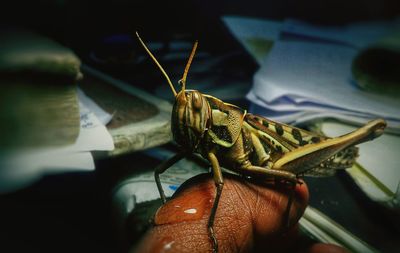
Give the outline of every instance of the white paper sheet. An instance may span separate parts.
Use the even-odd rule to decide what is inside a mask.
[[[371,45],[381,38],[391,34],[395,30],[400,28],[400,19],[389,21],[375,21],[354,23],[344,26],[319,26],[294,19],[287,19],[283,22],[282,29],[282,33],[296,35],[310,39],[322,39],[326,41],[345,44],[357,48],[361,49]]]
[[[112,115],[103,110],[100,106],[99,106],[80,89],[78,87],[78,98],[81,103],[90,111],[94,113],[98,119],[103,125],[107,125],[111,120],[112,119]]]
[[[246,38],[263,38],[269,40],[276,40],[279,38],[281,30],[283,26],[283,22],[279,21],[275,21],[262,19],[252,18],[236,16],[223,16],[222,20],[235,37],[241,41]]]
[[[260,43],[264,42],[269,43],[278,40],[283,26],[283,21],[277,21],[267,20],[252,18],[236,16],[224,16],[222,20],[230,31],[235,37],[244,47],[251,55],[253,55],[257,62],[261,64],[262,60],[266,55],[268,51],[264,52],[264,50],[258,50],[255,45],[250,42],[256,40]]]

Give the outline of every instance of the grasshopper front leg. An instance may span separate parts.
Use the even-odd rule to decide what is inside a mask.
[[[156,183],[161,199],[164,205],[166,202],[166,198],[160,179],[160,174],[164,173],[164,172],[174,164],[186,156],[186,152],[181,152],[175,155],[171,158],[160,164],[155,170],[155,175],[154,173]]]
[[[208,160],[210,161],[212,168],[213,172],[213,176],[217,191],[211,211],[208,223],[207,225],[210,237],[212,241],[213,251],[214,252],[218,252],[218,244],[217,240],[215,236],[214,228],[213,228],[215,217],[219,202],[223,187],[224,184],[223,179],[222,172],[217,158],[214,153],[210,152],[209,154],[208,152]]]
[[[209,235],[212,241],[213,252],[218,252],[218,244],[213,227],[216,213],[218,206],[223,187],[224,183],[221,169],[219,165],[218,159],[216,157],[214,153],[210,152],[208,155],[208,159],[211,164],[213,172],[213,176],[214,180],[217,190],[213,205],[211,211],[207,226],[208,228]],[[186,156],[188,154],[185,152],[181,152],[172,157],[161,164],[155,169],[155,179],[160,196],[162,200],[163,204],[166,203],[166,198],[160,179],[160,175],[164,172],[174,164]]]

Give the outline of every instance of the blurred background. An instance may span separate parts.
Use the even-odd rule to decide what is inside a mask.
[[[240,39],[244,32],[236,30],[231,17],[273,22],[261,27],[261,32],[269,33],[289,20],[305,22],[311,29],[339,34],[355,24],[365,24],[364,29],[373,31],[386,31],[385,27],[399,28],[400,2],[396,0],[262,1],[253,0],[241,1],[160,1],[124,0],[109,1],[99,0],[48,0],[32,1],[15,0],[1,2],[0,11],[0,48],[0,94],[1,132],[0,167],[0,252],[126,252],[142,235],[152,214],[160,204],[152,177],[152,170],[161,162],[178,150],[170,141],[169,114],[173,97],[161,73],[149,59],[135,37],[136,30],[156,55],[175,83],[180,79],[193,42],[199,40],[199,49],[188,78],[188,86],[268,117],[285,115],[268,114],[273,110],[247,94],[255,84],[254,77],[264,66],[264,58],[273,47],[275,39],[294,40],[308,36],[288,34],[269,38],[265,45],[252,48]],[[339,173],[335,178],[310,178],[311,205],[371,246],[370,251],[394,252],[398,249],[399,221],[398,190],[399,174],[382,176],[394,178],[395,186],[387,185],[383,179],[374,185],[379,193],[358,181],[354,174]],[[379,114],[398,108],[399,78],[397,74],[387,82],[390,89],[376,92],[395,101],[374,114],[362,115],[352,122],[346,113],[339,119],[351,125],[365,123],[366,118],[382,116],[392,121],[390,131],[394,137],[388,137],[393,153],[398,152],[399,114]],[[179,164],[163,181],[170,194],[186,179],[201,172],[199,161]],[[396,49],[380,59],[395,67],[389,73],[399,73],[399,45],[398,40],[394,44]],[[288,117],[285,121],[329,131],[329,125],[318,125],[320,117],[309,114],[313,121],[303,121]],[[96,132],[91,134],[77,146],[78,134],[96,128]],[[367,45],[353,44],[347,41],[338,44],[348,44],[355,55]],[[75,94],[76,85],[101,108],[89,106],[90,102],[80,93]],[[347,242],[354,252],[362,252],[363,246],[357,247],[359,240]],[[8,31],[24,30],[15,44]],[[330,37],[321,31],[322,38],[314,38],[313,42],[330,42]],[[36,110],[28,110],[43,101],[44,116]],[[58,150],[58,147],[76,143],[73,148]],[[15,55],[30,56],[15,63]],[[107,87],[107,83],[112,83],[124,92]],[[398,167],[398,158],[387,166]],[[331,113],[328,118],[334,118],[339,110]],[[54,82],[61,83],[60,88],[54,89]],[[376,157],[377,162],[384,163],[384,158]],[[39,160],[49,160],[45,165],[39,164]],[[44,64],[40,57],[48,54]],[[369,172],[373,177],[380,179],[379,175]],[[84,110],[78,100],[89,108]],[[44,153],[34,153],[45,147]],[[34,93],[47,94],[43,98]],[[375,88],[366,84],[366,90]],[[46,122],[46,128],[42,124],[35,121]],[[140,192],[141,187],[149,192]],[[95,144],[96,140],[105,140]]]

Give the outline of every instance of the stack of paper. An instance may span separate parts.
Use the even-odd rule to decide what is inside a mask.
[[[378,117],[387,119],[389,131],[400,133],[400,100],[396,98],[368,92],[362,90],[356,85],[351,72],[352,61],[362,49],[399,27],[399,22],[385,22],[359,23],[343,27],[320,27],[293,20],[287,20],[280,23],[250,22],[240,18],[225,17],[224,21],[232,31],[247,48],[251,48],[249,41],[251,31],[257,31],[252,35],[256,38],[260,38],[260,30],[264,30],[267,38],[274,39],[276,30],[280,28],[280,36],[274,40],[272,49],[259,62],[261,66],[254,78],[253,87],[246,97],[253,103],[250,111],[277,120],[292,123],[301,123],[312,120],[324,118],[335,118],[343,121],[361,124]],[[242,30],[250,31],[243,35]],[[250,54],[255,52],[249,49]],[[273,34],[268,30],[274,30]],[[271,29],[272,24],[275,28]]]
[[[114,141],[104,125],[111,120],[111,115],[104,111],[80,90],[78,92],[80,115],[80,132],[75,144],[68,146],[53,148],[52,147],[20,150],[12,151],[8,153],[2,153],[0,159],[0,193],[12,191],[25,187],[40,179],[43,175],[74,171],[90,171],[95,169],[93,157],[90,151],[101,150],[114,150]]]
[[[280,113],[279,120],[287,122],[293,121],[297,123],[318,118],[335,118],[358,123],[363,123],[374,118],[381,117],[386,119],[390,128],[395,131],[400,131],[400,103],[398,99],[366,92],[355,86],[351,78],[351,63],[357,52],[354,48],[331,44],[311,42],[278,41],[264,62],[262,67],[254,77],[254,85],[247,97],[257,106],[258,112],[262,112],[259,107],[275,112]]]

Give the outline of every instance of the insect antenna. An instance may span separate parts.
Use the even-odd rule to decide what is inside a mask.
[[[137,36],[140,42],[149,55],[155,63],[159,68],[167,80],[170,87],[175,97],[177,96],[177,93],[169,77],[161,65],[156,59],[155,57],[147,47],[143,41],[142,40],[138,33],[139,32],[136,32],[136,36]]]
[[[198,41],[196,40],[194,44],[190,55],[187,63],[182,77],[179,81],[179,82],[182,86],[182,91],[185,91],[186,81],[187,75],[191,64],[193,59],[198,45]]]

